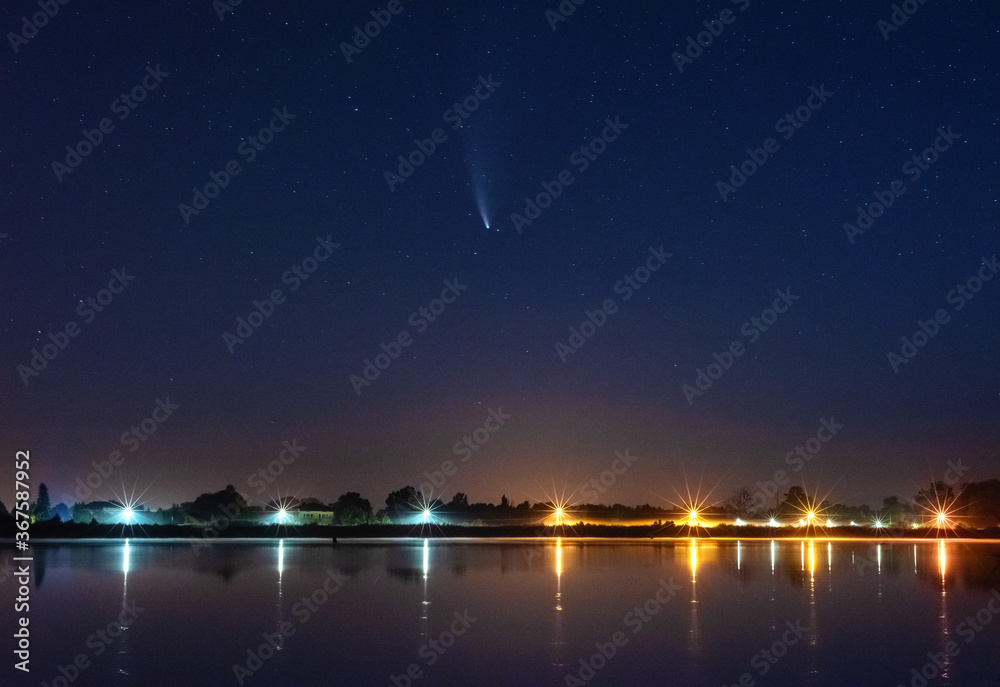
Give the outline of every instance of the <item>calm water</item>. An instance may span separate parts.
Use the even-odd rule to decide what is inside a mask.
[[[997,685],[1000,678],[1000,575],[997,542],[948,542],[770,541],[412,540],[365,542],[225,542],[195,550],[190,542],[82,542],[37,546],[31,614],[32,678],[2,683],[63,686],[58,666],[68,667],[80,653],[88,663],[70,684],[157,686],[240,685],[232,666],[241,665],[242,684],[251,686],[558,685],[734,685],[877,685],[922,684],[912,670],[927,670],[929,685]],[[4,646],[9,647],[15,582],[9,576],[1,583]],[[12,675],[10,649],[6,649],[2,674]],[[936,652],[940,668],[929,662]]]

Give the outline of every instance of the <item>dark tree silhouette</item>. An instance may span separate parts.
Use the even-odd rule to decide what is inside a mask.
[[[241,511],[248,507],[244,497],[237,492],[234,486],[230,484],[224,490],[213,493],[206,493],[197,497],[194,502],[185,505],[187,514],[198,519],[206,521],[216,518],[220,518],[226,515],[227,511],[231,512],[234,507]]]
[[[904,511],[903,506],[898,496],[890,496],[883,499],[883,504],[879,515],[885,524],[890,524],[898,522]]]
[[[454,512],[462,512],[467,511],[469,507],[469,503],[467,495],[463,492],[457,492],[447,505],[447,510]]]
[[[752,491],[745,487],[740,487],[733,492],[725,502],[725,506],[738,518],[744,518],[750,515],[754,509],[754,495]]]
[[[808,506],[809,502],[808,496],[803,488],[799,486],[790,486],[783,500],[778,509],[782,514],[799,514]]]
[[[419,508],[419,496],[417,490],[413,487],[409,485],[401,489],[391,492],[385,500],[387,513],[391,517],[402,514],[411,513]]]
[[[371,523],[373,517],[372,506],[368,500],[361,497],[358,492],[347,492],[339,497],[333,507],[337,523],[351,525]]]
[[[38,490],[38,495],[34,510],[34,516],[36,521],[43,521],[51,519],[53,515],[48,487],[45,483],[40,483]]]
[[[955,501],[955,497],[952,487],[940,480],[931,483],[928,488],[921,489],[915,494],[914,501],[918,504],[928,509],[935,510],[939,507],[946,507],[951,505]]]

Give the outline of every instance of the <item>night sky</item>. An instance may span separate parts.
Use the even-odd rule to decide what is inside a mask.
[[[1000,11],[994,2],[904,2],[912,17],[887,2],[803,2],[561,3],[488,3],[385,2],[243,2],[233,10],[209,0],[138,7],[122,2],[69,2],[24,41],[39,4],[20,0],[4,3],[0,159],[2,376],[0,450],[31,450],[34,483],[47,482],[56,503],[114,454],[122,464],[93,491],[96,499],[136,484],[157,508],[233,484],[251,499],[264,499],[247,481],[296,441],[270,491],[332,499],[357,490],[379,508],[390,490],[421,482],[450,459],[458,470],[434,496],[466,491],[471,501],[536,500],[577,490],[627,450],[637,459],[596,502],[665,505],[690,484],[717,499],[786,470],[794,483],[835,500],[874,504],[893,492],[907,497],[960,461],[962,481],[997,477],[1000,395],[996,358],[1000,321],[997,271]],[[785,457],[819,433],[824,420],[842,427],[805,463]],[[355,26],[392,19],[356,49]],[[475,452],[455,445],[480,430]]]

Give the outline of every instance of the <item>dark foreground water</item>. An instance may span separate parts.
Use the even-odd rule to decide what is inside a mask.
[[[5,685],[181,687],[208,685],[296,686],[557,685],[837,685],[999,685],[1000,676],[1000,542],[749,541],[405,540],[370,542],[225,542],[201,547],[185,541],[80,542],[34,546],[35,578],[31,587],[31,676],[12,670],[13,601],[18,583],[8,575],[1,582]],[[4,549],[4,565],[15,554]]]

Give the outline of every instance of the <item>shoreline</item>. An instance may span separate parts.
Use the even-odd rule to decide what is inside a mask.
[[[680,525],[607,525],[581,524],[572,526],[508,525],[315,525],[283,526],[233,523],[226,526],[160,525],[90,525],[75,523],[35,523],[31,529],[31,541],[62,540],[118,540],[122,539],[195,540],[199,541],[281,539],[325,540],[436,539],[634,539],[658,540],[703,539],[808,539],[893,541],[950,540],[1000,540],[1000,526],[981,529],[955,528],[892,528],[876,529],[858,526],[820,527],[780,527],[719,525],[709,528]],[[14,543],[13,531],[0,533],[3,547]]]

